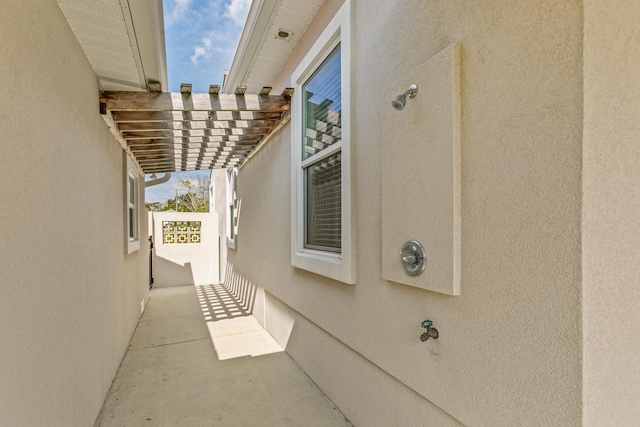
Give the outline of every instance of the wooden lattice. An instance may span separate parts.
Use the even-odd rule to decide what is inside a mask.
[[[209,93],[190,93],[190,86],[184,84],[180,93],[100,91],[100,108],[105,120],[135,157],[145,173],[154,173],[236,167],[279,125],[289,112],[291,89],[285,90],[282,95],[269,95],[269,88],[265,88],[257,95],[242,94],[241,88],[232,95],[218,94],[217,86],[212,86]]]

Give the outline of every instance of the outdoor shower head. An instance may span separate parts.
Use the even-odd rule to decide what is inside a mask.
[[[393,108],[399,111],[403,110],[406,104],[406,100],[407,96],[411,99],[415,97],[417,93],[418,89],[417,84],[412,84],[405,93],[397,96],[392,100],[391,104]]]
[[[399,95],[394,98],[391,103],[392,107],[397,110],[400,111],[405,107],[406,101],[406,95],[402,94],[404,95]]]

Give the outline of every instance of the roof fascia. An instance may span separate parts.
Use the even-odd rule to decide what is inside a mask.
[[[281,4],[283,0],[254,0],[251,5],[238,45],[236,49],[230,70],[222,89],[222,93],[234,93],[236,87],[242,85],[247,76],[266,37]]]
[[[164,33],[164,24],[162,0],[121,0],[124,11],[125,4],[130,12],[132,30],[130,36],[135,53],[138,55],[142,70],[141,80],[143,80],[145,90],[149,81],[159,81],[163,92],[168,92],[165,38]],[[127,13],[124,20],[128,20]]]

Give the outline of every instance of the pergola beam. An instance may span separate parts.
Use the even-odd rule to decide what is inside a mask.
[[[119,123],[132,123],[179,122],[205,121],[209,120],[226,121],[261,120],[280,120],[282,112],[237,111],[184,111],[113,111],[112,114],[114,122]]]
[[[290,90],[278,96],[269,95],[271,88],[265,87],[260,94],[244,94],[242,88],[232,95],[219,94],[219,87],[211,86],[208,93],[191,93],[189,85],[184,84],[179,93],[100,91],[100,109],[110,127],[114,128],[121,142],[134,156],[145,173],[178,171],[233,167],[242,163],[266,137],[281,126],[283,118],[290,110]]]
[[[114,91],[100,91],[100,102],[106,104],[106,110],[111,111],[247,111],[280,112],[289,111],[289,101],[287,97],[280,95],[253,95],[249,94],[241,95],[190,93],[163,93]]]
[[[272,129],[276,120],[239,120],[235,121],[174,121],[152,122],[122,122],[117,125],[121,132],[132,131],[149,131],[172,130],[216,129]]]

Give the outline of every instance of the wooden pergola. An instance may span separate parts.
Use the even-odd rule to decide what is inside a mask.
[[[219,86],[211,86],[209,93],[191,93],[191,85],[183,84],[179,93],[100,91],[100,112],[125,150],[132,152],[145,174],[237,167],[275,130],[288,119],[292,89],[286,89],[280,96],[269,95],[271,88],[266,87],[257,95],[244,94],[241,87],[233,95],[219,94]]]

